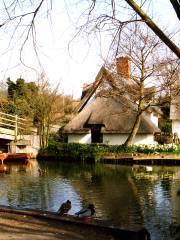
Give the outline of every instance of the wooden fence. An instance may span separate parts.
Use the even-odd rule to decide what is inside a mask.
[[[3,134],[11,135],[14,136],[15,141],[16,140],[18,136],[24,134],[29,134],[27,133],[32,132],[32,121],[26,120],[28,119],[21,118],[16,115],[7,114],[2,112],[0,112],[0,124],[1,132],[3,128],[4,130]]]

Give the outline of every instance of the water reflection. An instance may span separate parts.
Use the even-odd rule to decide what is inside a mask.
[[[0,166],[0,173],[8,173],[9,171],[9,166],[3,163],[1,163]]]
[[[141,166],[101,165],[90,165],[66,164],[59,162],[39,162],[30,160],[27,164],[19,165],[15,164],[8,165],[9,170],[8,174],[0,173],[0,180],[1,184],[0,195],[0,204],[5,205],[16,206],[46,210],[56,212],[61,204],[70,198],[72,204],[72,208],[69,213],[73,214],[90,202],[94,203],[96,208],[96,217],[109,221],[109,224],[126,227],[133,226],[138,224],[143,225],[149,230],[153,239],[173,239],[173,235],[171,238],[172,228],[174,233],[177,225],[180,225],[180,197],[176,194],[180,187],[180,167],[150,166]]]

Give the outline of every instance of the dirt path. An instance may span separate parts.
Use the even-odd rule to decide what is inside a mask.
[[[70,224],[63,223],[60,221],[55,220],[51,220],[24,215],[15,214],[11,213],[1,212],[0,215],[0,240],[7,240],[11,239],[12,240],[16,239],[21,240],[30,240],[34,239],[41,240],[41,239],[46,240],[46,239],[51,240],[59,239],[66,240],[76,240],[93,239],[114,239],[112,238],[106,238],[103,233],[97,233],[93,231],[90,231],[84,228]]]
[[[148,235],[148,233],[145,229],[141,228],[130,230],[121,229],[107,226],[104,225],[104,222],[93,220],[88,221],[80,220],[71,216],[65,217],[61,217],[54,213],[39,211],[35,210],[15,209],[8,207],[2,208],[0,205],[0,240],[58,240],[101,240],[132,239],[130,240],[136,239],[145,240]]]

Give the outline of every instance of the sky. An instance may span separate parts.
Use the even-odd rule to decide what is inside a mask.
[[[6,27],[0,30],[0,80],[5,82],[8,77],[15,81],[17,78],[21,77],[28,81],[36,81],[43,69],[53,89],[59,84],[59,91],[65,94],[73,96],[75,99],[81,96],[82,87],[84,83],[89,83],[93,82],[108,53],[111,36],[106,33],[95,33],[93,28],[90,30],[94,33],[90,35],[84,31],[81,35],[76,36],[80,25],[82,25],[87,17],[85,10],[88,8],[88,1],[79,1],[67,0],[61,1],[57,0],[53,0],[52,9],[47,16],[46,5],[42,10],[37,17],[36,22],[36,45],[37,51],[35,53],[31,38],[28,38],[21,52],[21,48],[25,39],[26,33],[22,34],[26,26],[29,19],[28,17],[21,23],[17,29],[14,28],[14,23],[10,22]],[[154,1],[149,10],[153,12],[153,18],[159,26],[167,29],[167,32],[177,31],[179,26],[178,20],[168,0]],[[0,6],[0,23],[7,19],[7,14],[2,11],[3,7],[1,1]],[[126,10],[126,16],[123,8],[119,8],[121,18],[124,19],[128,16]],[[97,12],[99,13],[103,10],[101,6],[97,6]],[[178,43],[178,33],[175,39],[177,45]],[[20,60],[20,51],[21,53],[22,64]],[[19,9],[20,14],[23,10]],[[29,10],[29,6],[26,6]]]

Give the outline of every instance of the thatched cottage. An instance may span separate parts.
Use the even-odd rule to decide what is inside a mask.
[[[64,128],[64,133],[66,133],[68,138],[68,142],[89,143],[101,143],[114,145],[118,144],[119,145],[124,143],[130,133],[136,117],[137,109],[137,105],[135,101],[130,101],[130,95],[126,89],[131,88],[133,93],[136,89],[131,81],[130,70],[130,59],[122,57],[117,60],[117,69],[118,77],[116,77],[106,69],[102,67],[99,72],[94,83],[85,87],[80,104],[77,108],[78,113]],[[134,144],[151,144],[155,143],[154,138],[154,133],[159,131],[157,118],[160,112],[155,108],[151,108],[148,112],[144,112],[142,115],[140,126],[134,141]],[[119,85],[117,91],[115,86]],[[152,97],[153,93],[148,95]]]

